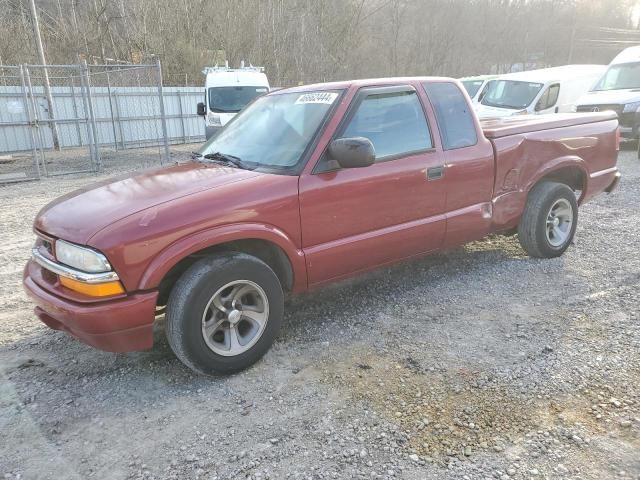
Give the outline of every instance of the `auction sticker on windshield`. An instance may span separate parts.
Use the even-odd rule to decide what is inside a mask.
[[[309,93],[303,94],[296,100],[295,104],[332,104],[337,97],[339,93],[331,92],[317,92],[315,93]]]

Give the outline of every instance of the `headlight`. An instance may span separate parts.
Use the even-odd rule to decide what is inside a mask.
[[[111,266],[104,255],[91,249],[72,244],[63,240],[57,240],[55,243],[55,252],[56,258],[59,262],[82,271],[92,273],[111,272]]]
[[[213,113],[209,113],[208,116],[208,122],[210,126],[221,126],[222,124],[220,115]]]
[[[624,106],[623,113],[633,112],[637,112],[640,108],[640,102],[632,102],[634,103],[625,104]]]

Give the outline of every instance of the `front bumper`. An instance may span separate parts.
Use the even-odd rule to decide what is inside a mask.
[[[621,140],[625,141],[629,141],[636,140],[640,137],[638,126],[620,126],[620,134]]]
[[[42,274],[43,267],[30,260],[24,270],[23,283],[26,292],[36,305],[35,315],[50,328],[67,332],[84,342],[100,350],[115,352],[137,351],[150,349],[153,344],[153,326],[158,292],[155,291],[123,296],[94,302],[80,302],[64,298],[50,291]]]

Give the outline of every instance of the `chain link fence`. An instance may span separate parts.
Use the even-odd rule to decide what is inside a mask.
[[[106,167],[133,164],[143,166],[162,163],[169,160],[169,144],[201,142],[204,138],[204,127],[196,112],[196,105],[202,95],[202,87],[163,87],[161,65],[88,65],[84,63],[76,65],[28,65],[0,67],[0,183],[34,180],[41,177],[86,172],[98,172]]]

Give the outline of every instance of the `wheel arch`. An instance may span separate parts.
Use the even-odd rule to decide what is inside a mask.
[[[543,181],[554,181],[560,183],[566,184],[576,192],[580,191],[580,196],[577,203],[580,204],[587,190],[589,176],[587,167],[585,162],[581,157],[560,157],[546,164],[544,168],[537,172],[526,187],[527,197],[535,185]]]
[[[285,233],[274,227],[263,225],[248,225],[231,225],[196,233],[179,240],[168,247],[153,260],[143,275],[140,282],[140,290],[158,289],[160,292],[158,304],[163,304],[175,281],[190,265],[204,256],[223,251],[237,251],[252,255],[260,259],[272,268],[280,280],[285,291],[297,291],[306,288],[306,270],[303,253]]]

